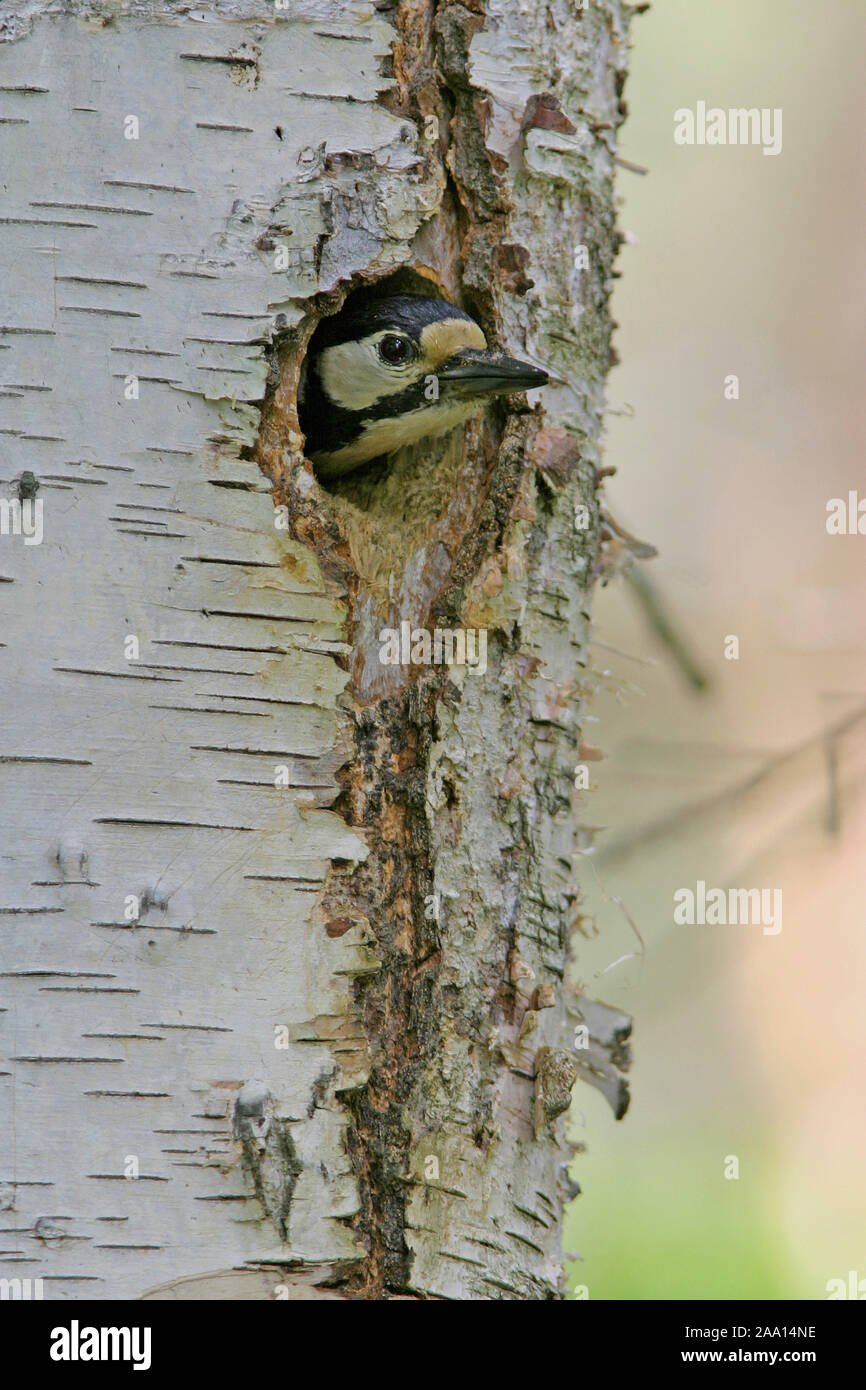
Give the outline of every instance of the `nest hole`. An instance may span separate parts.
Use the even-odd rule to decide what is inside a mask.
[[[443,577],[451,558],[450,540],[465,523],[467,496],[477,496],[478,479],[466,475],[474,471],[468,460],[482,454],[479,421],[471,421],[448,433],[424,439],[373,460],[340,477],[316,477],[323,499],[345,537],[358,573],[382,610],[402,587],[410,558],[427,576],[424,588],[437,575]],[[295,341],[296,380],[300,381],[304,360],[319,321],[337,312],[399,294],[435,295],[448,298],[435,276],[406,267],[380,279],[355,285],[337,304],[331,295],[304,327],[300,355]]]

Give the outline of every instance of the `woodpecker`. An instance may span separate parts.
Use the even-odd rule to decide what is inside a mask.
[[[302,370],[298,400],[300,425],[306,437],[306,452],[320,477],[331,478],[351,472],[371,460],[426,437],[447,432],[481,410],[488,398],[545,385],[549,375],[532,365],[490,350],[480,326],[466,313],[442,298],[406,294],[352,304],[337,315],[322,320],[313,334]]]

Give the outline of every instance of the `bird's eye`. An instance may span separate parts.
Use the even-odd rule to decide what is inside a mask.
[[[381,359],[389,365],[403,365],[413,357],[413,346],[410,338],[396,334],[387,334],[379,341],[377,350]]]

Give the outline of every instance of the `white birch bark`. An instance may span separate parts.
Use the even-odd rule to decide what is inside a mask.
[[[626,53],[626,8],[619,0],[381,6],[362,0],[202,0],[202,4],[0,2],[0,325],[2,682],[0,900],[1,1277],[43,1279],[46,1297],[330,1297],[557,1298],[564,1111],[577,1069],[622,1107],[623,1017],[572,995],[562,981],[578,890],[574,866],[579,805],[572,788],[587,681],[587,608],[600,547],[594,484],[611,329],[606,304],[614,252],[613,151]],[[563,382],[544,391],[545,414],[494,415],[453,446],[437,492],[324,493],[303,461],[293,402],[299,357],[326,294],[407,266],[464,295],[503,347],[545,363]],[[380,672],[373,657],[381,627],[438,616],[488,633],[488,672]],[[13,533],[34,500],[42,503],[42,543]],[[582,1015],[594,1040],[587,1053],[570,1047]]]

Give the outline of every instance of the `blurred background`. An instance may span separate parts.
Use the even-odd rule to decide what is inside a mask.
[[[584,1193],[569,1210],[566,1235],[571,1285],[585,1285],[591,1299],[827,1298],[828,1279],[866,1279],[866,536],[827,534],[827,500],[865,494],[863,388],[866,246],[864,239],[863,94],[866,18],[864,0],[659,0],[635,21],[621,157],[649,169],[645,177],[620,168],[621,226],[631,235],[620,256],[614,302],[620,363],[609,379],[605,496],[615,521],[659,549],[659,557],[613,579],[595,601],[594,698],[584,736],[604,751],[582,804],[589,850],[576,864],[587,918],[575,954],[574,978],[590,994],[634,1016],[630,1113],[617,1124],[599,1093],[578,1084],[571,1113],[571,1136],[586,1147],[571,1168]],[[701,101],[715,107],[783,108],[783,147],[775,158],[752,146],[677,146],[672,113]],[[766,936],[759,925],[675,926],[673,893],[700,880],[710,887],[782,889],[782,931]],[[673,647],[647,606],[655,603],[675,632]],[[725,399],[725,377],[739,377],[739,399]],[[739,659],[724,657],[730,636],[738,638]]]

